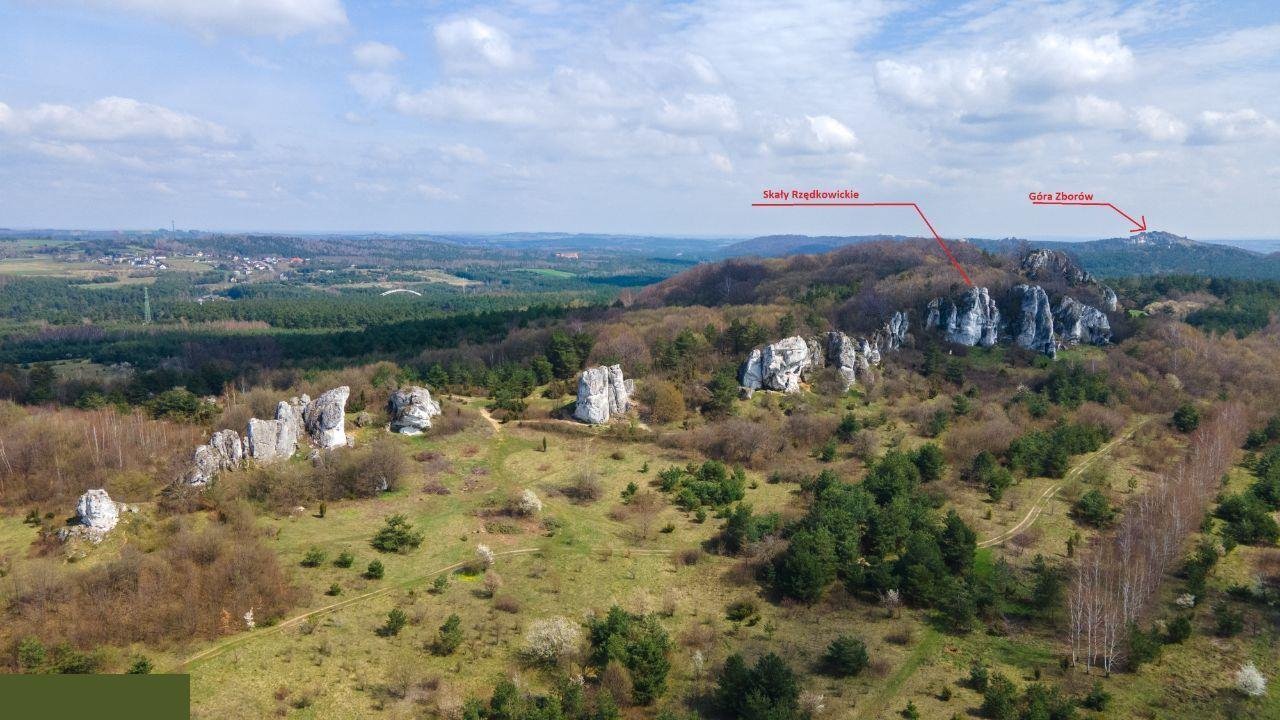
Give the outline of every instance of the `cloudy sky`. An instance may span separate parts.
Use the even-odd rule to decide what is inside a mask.
[[[1107,0],[916,2],[888,0],[693,0],[634,4],[548,0],[466,3],[425,0],[0,0],[0,226],[116,228],[186,227],[203,229],[493,231],[527,230],[719,235],[790,233],[922,233],[917,217],[898,209],[752,209],[763,188],[856,188],[866,200],[917,200],[945,236],[1110,236],[1126,234],[1128,222],[1104,209],[1030,207],[1028,191],[1087,191],[1162,229],[1204,238],[1280,237],[1280,13],[1273,0],[1112,2]]]

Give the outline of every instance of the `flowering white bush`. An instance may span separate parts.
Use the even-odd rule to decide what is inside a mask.
[[[524,642],[526,655],[535,661],[554,664],[566,658],[575,651],[581,640],[581,626],[562,616],[555,616],[533,622],[525,634]]]
[[[815,717],[822,714],[825,710],[825,695],[806,690],[801,693],[798,699],[798,704],[803,713],[809,717]]]
[[[1258,697],[1265,694],[1267,686],[1266,679],[1252,662],[1248,662],[1239,669],[1236,675],[1236,687],[1242,693],[1251,697]]]
[[[518,514],[526,516],[534,515],[542,511],[543,503],[531,489],[525,489],[521,493],[515,503],[515,509]]]
[[[1195,595],[1188,593],[1184,593],[1176,598],[1175,602],[1179,607],[1188,608],[1194,607],[1195,603]]]
[[[251,607],[243,616],[244,621],[247,629],[253,630],[255,627],[254,613]]]
[[[475,554],[478,561],[486,568],[493,567],[495,560],[495,554],[486,544],[478,544],[475,550]]]

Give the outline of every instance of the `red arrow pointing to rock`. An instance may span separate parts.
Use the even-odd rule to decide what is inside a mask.
[[[1107,202],[1084,202],[1062,201],[1037,201],[1033,200],[1032,203],[1036,205],[1061,205],[1094,206],[1109,207],[1132,223],[1136,226],[1128,231],[1132,233],[1143,232],[1147,230],[1145,219],[1145,215],[1141,215],[1141,220],[1136,220],[1122,210],[1111,203]]]

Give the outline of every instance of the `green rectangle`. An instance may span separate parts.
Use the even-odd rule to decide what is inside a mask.
[[[92,717],[96,720],[190,720],[190,677],[186,675],[0,675],[0,697],[5,717],[59,718]]]

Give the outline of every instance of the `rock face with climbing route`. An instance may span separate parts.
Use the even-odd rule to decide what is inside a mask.
[[[207,444],[198,446],[194,451],[191,466],[185,478],[186,483],[195,486],[204,486],[211,482],[221,471],[237,468],[245,458],[244,445],[238,433],[232,430],[226,429],[214,433]]]
[[[1047,293],[1039,286],[1031,286],[1023,284],[1013,287],[1014,298],[1018,300],[1019,313],[1014,319],[1014,342],[1021,347],[1045,354],[1050,357],[1056,357],[1056,339],[1053,315]]]
[[[798,392],[804,375],[815,365],[814,351],[804,337],[792,336],[752,350],[739,372],[739,382],[742,387],[752,390],[765,389],[791,393]],[[817,363],[821,364],[821,354],[817,358]]]
[[[608,422],[614,416],[626,413],[631,407],[631,396],[634,392],[634,381],[625,379],[620,365],[591,367],[583,371],[579,380],[574,417],[586,423],[597,424]]]

